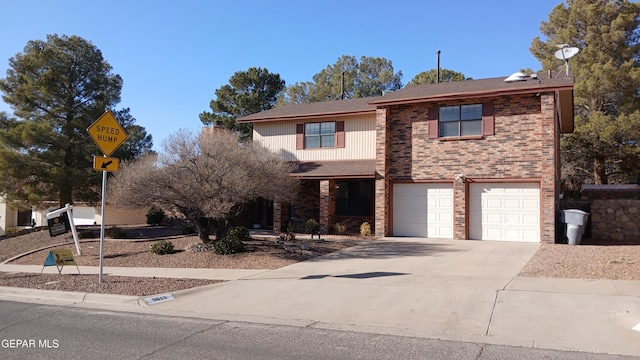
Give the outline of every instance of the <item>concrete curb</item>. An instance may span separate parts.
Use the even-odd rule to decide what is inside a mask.
[[[73,292],[53,290],[46,290],[26,288],[6,287],[0,285],[0,298],[16,299],[17,298],[27,300],[42,302],[53,302],[69,304],[83,304],[106,305],[119,305],[138,306],[138,301],[139,297],[135,296],[90,293],[82,292]]]

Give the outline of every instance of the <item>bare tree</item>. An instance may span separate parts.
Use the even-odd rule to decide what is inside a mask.
[[[118,205],[130,207],[148,207],[154,205],[167,211],[175,211],[181,214],[196,227],[200,239],[204,242],[210,242],[209,236],[212,219],[216,223],[218,239],[224,236],[228,227],[229,220],[240,213],[242,205],[259,197],[272,200],[289,200],[299,182],[289,175],[295,166],[282,159],[266,148],[252,142],[240,142],[238,136],[227,130],[205,131],[199,135],[182,130],[168,137],[163,144],[163,152],[158,155],[150,155],[133,162],[123,164],[110,181],[109,199]]]

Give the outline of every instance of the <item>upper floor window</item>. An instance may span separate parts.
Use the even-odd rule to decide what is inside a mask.
[[[482,104],[472,104],[468,105],[444,106],[439,108],[439,137],[452,137],[482,135]]]
[[[345,148],[345,121],[334,121],[332,122],[315,122],[300,124],[296,124],[296,150],[307,149],[334,148]]]
[[[319,123],[305,123],[305,148],[331,148],[335,147],[336,123],[334,122],[323,122]]]
[[[494,108],[493,103],[489,102],[475,104],[453,105],[428,108],[428,138],[432,139],[441,138],[461,138],[494,135]]]

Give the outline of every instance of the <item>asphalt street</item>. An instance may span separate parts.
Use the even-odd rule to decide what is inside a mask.
[[[484,344],[469,342],[440,340],[300,327],[178,317],[45,305],[0,301],[0,358],[7,359],[218,359],[461,359],[591,359],[595,360],[628,359],[632,357]]]

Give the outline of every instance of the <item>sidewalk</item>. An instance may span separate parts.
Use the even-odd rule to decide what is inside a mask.
[[[159,314],[226,320],[315,327],[319,328],[543,348],[640,356],[640,332],[632,329],[640,323],[640,281],[580,280],[517,277],[518,273],[538,248],[540,244],[440,240],[430,239],[387,238],[366,243],[335,253],[275,270],[148,269],[142,268],[104,268],[104,274],[140,276],[163,276],[162,271],[170,270],[171,276],[231,280],[219,284],[173,293],[175,300],[149,305],[139,298],[83,294],[67,299],[57,293],[59,303]],[[0,287],[0,298],[8,300],[43,298],[48,292]],[[27,271],[27,268],[2,266],[0,271]],[[82,273],[97,272],[97,268],[80,267]]]

